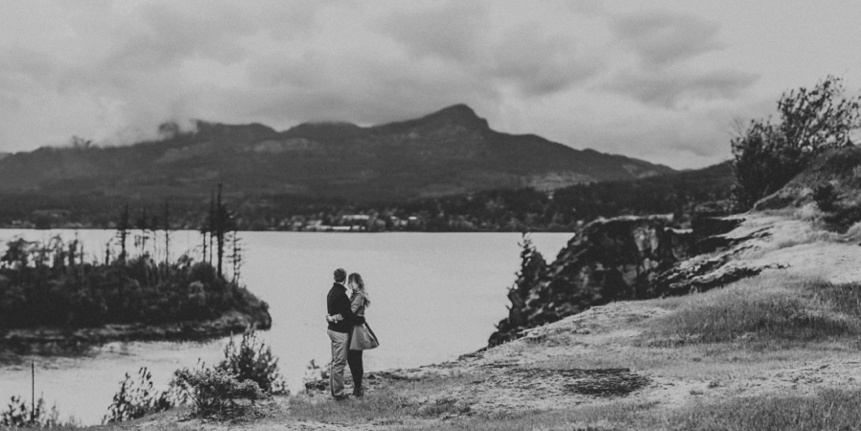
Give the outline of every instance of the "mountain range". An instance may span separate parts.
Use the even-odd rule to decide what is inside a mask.
[[[215,184],[223,182],[229,191],[244,195],[293,195],[361,201],[385,201],[465,193],[494,189],[526,187],[549,190],[580,183],[642,178],[675,172],[671,168],[624,156],[604,154],[590,149],[580,150],[530,134],[516,135],[495,131],[467,105],[458,104],[416,119],[365,127],[347,123],[304,123],[282,132],[261,124],[234,125],[197,121],[195,132],[182,132],[173,124],[162,125],[163,138],[124,146],[102,147],[93,146],[45,147],[0,158],[0,193],[51,195],[96,195],[145,198],[207,196]]]

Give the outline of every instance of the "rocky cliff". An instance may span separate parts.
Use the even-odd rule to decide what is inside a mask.
[[[661,288],[656,282],[658,276],[686,257],[694,239],[690,231],[676,228],[671,216],[658,216],[640,217],[627,216],[608,219],[599,219],[583,226],[552,263],[544,266],[542,257],[530,248],[528,241],[524,244],[523,263],[516,284],[508,293],[512,303],[508,317],[501,321],[488,341],[491,346],[516,338],[522,330],[556,321],[594,306],[620,300],[652,298],[661,295]]]
[[[509,295],[512,305],[507,318],[502,320],[488,342],[491,346],[516,338],[525,329],[556,321],[594,306],[618,300],[653,298],[702,292],[768,271],[800,267],[799,257],[776,252],[819,241],[855,242],[861,229],[861,147],[851,146],[826,152],[782,189],[758,202],[752,212],[724,217],[707,214],[694,217],[689,232],[676,229],[669,217],[624,217],[597,220],[584,226],[560,253],[555,261],[547,266],[537,257],[525,252],[521,272]]]

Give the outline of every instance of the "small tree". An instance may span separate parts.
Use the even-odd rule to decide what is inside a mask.
[[[126,372],[124,380],[120,382],[120,387],[114,396],[107,415],[103,419],[103,423],[116,423],[136,419],[146,415],[167,410],[181,403],[182,399],[176,386],[171,386],[168,391],[159,391],[153,388],[152,375],[146,367],[141,367],[138,371],[138,380],[136,381]]]
[[[514,286],[510,290],[518,296],[525,299],[533,288],[539,283],[546,269],[546,262],[541,254],[535,247],[528,233],[522,233],[522,238],[519,244],[521,247],[521,268],[517,274],[517,279]]]
[[[837,208],[836,203],[839,196],[833,185],[830,183],[819,184],[814,190],[812,197],[815,203],[816,203],[820,210],[828,212],[833,211]]]
[[[238,283],[240,278],[240,273],[242,265],[242,252],[245,251],[241,239],[238,234],[238,232],[235,227],[229,237],[229,241],[232,247],[232,250],[230,258],[232,266],[232,280],[234,283]]]
[[[861,96],[844,98],[844,89],[840,78],[828,76],[812,89],[801,88],[783,94],[778,102],[779,121],[754,120],[731,141],[736,179],[735,196],[740,209],[748,209],[759,199],[778,190],[809,165],[813,158],[827,150],[852,144],[850,137],[851,132],[859,127]]]
[[[511,302],[508,317],[500,321],[497,325],[497,330],[489,339],[489,346],[498,345],[516,338],[517,331],[530,326],[527,301],[533,293],[533,289],[539,285],[547,269],[547,264],[540,252],[534,246],[528,233],[524,232],[520,243],[521,249],[521,268],[516,274],[517,278],[513,286],[509,288],[507,296]]]
[[[128,204],[125,204],[122,209],[117,227],[117,235],[120,240],[121,252],[118,259],[123,263],[128,257],[126,246],[127,239],[131,226],[129,210]]]
[[[256,331],[253,329],[243,334],[240,344],[236,345],[232,338],[224,349],[225,359],[215,367],[218,371],[223,371],[235,377],[237,381],[252,380],[265,394],[277,394],[286,393],[286,385],[279,371],[278,358],[272,354],[270,347],[257,338]]]
[[[170,220],[170,211],[169,200],[165,199],[164,203],[163,216],[163,226],[165,238],[165,267],[169,266],[170,260],[170,235],[171,231]]]
[[[212,254],[215,253],[216,257],[215,263],[219,277],[223,277],[223,267],[225,247],[227,245],[228,233],[236,228],[235,221],[232,214],[228,209],[226,204],[222,200],[222,192],[223,186],[219,182],[216,195],[214,191],[210,201],[210,208],[208,216],[200,230],[204,237],[204,255],[206,259],[207,248],[209,252],[209,262],[213,263]],[[207,235],[209,239],[209,245],[207,246]]]

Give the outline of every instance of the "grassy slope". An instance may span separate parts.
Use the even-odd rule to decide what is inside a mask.
[[[463,356],[457,361],[414,369],[375,373],[366,398],[336,403],[323,394],[302,394],[269,402],[262,417],[232,424],[206,424],[207,429],[257,429],[520,430],[610,430],[614,429],[679,430],[855,430],[861,423],[861,342],[861,279],[854,271],[858,253],[856,228],[844,235],[796,235],[791,242],[782,236],[782,223],[798,234],[799,219],[785,215],[755,218],[738,229],[750,229],[773,224],[772,235],[751,239],[758,249],[738,253],[738,262],[767,262],[801,254],[810,258],[789,260],[790,267],[764,271],[761,275],[701,294],[648,301],[611,303],[533,330],[522,339],[482,352]],[[177,422],[170,414],[135,426],[150,429],[200,428],[200,421]]]

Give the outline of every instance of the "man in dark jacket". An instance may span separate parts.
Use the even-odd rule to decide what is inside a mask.
[[[334,283],[327,296],[327,313],[331,318],[327,317],[328,325],[328,334],[331,340],[332,356],[330,371],[330,386],[333,397],[337,400],[347,399],[347,395],[344,386],[344,372],[347,361],[350,334],[354,325],[362,323],[362,318],[353,314],[345,283],[347,276],[345,269],[339,268],[334,271]]]

